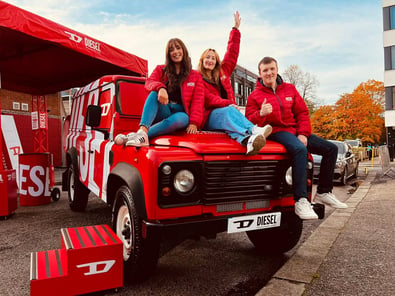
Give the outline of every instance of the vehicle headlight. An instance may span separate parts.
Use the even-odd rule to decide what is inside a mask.
[[[337,168],[341,168],[345,166],[345,162],[342,160],[338,161],[337,160],[335,167]]]
[[[182,193],[186,193],[192,190],[194,186],[195,182],[195,179],[193,173],[188,170],[181,170],[175,175],[174,182],[174,187],[178,192]]]
[[[289,167],[286,172],[285,177],[286,182],[290,187],[292,184],[292,167]]]

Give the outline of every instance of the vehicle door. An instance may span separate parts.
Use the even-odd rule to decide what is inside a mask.
[[[93,89],[89,94],[86,105],[97,105],[101,107],[101,117],[100,124],[95,127],[86,126],[86,136],[81,143],[82,146],[79,150],[79,165],[81,181],[92,192],[96,195],[105,200],[106,175],[109,171],[109,152],[113,143],[109,141],[109,133],[111,126],[112,115],[114,111],[112,106],[113,99],[115,95],[115,90],[114,83],[106,83]]]

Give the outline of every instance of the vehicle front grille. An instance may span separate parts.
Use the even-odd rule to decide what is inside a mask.
[[[202,183],[203,188],[202,192],[204,197],[200,200],[204,204],[215,204],[227,202],[252,200],[263,199],[277,199],[287,193],[291,189],[285,183],[284,176],[287,169],[290,165],[290,161],[287,159],[283,160],[274,160],[232,161],[220,161],[204,162],[204,175]]]

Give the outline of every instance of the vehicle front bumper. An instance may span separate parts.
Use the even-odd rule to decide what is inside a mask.
[[[213,237],[218,233],[227,231],[228,219],[229,218],[243,215],[229,215],[218,217],[208,216],[202,216],[179,219],[160,221],[143,221],[142,230],[143,237],[149,239],[153,238],[158,239],[173,239],[194,238],[202,236],[209,237]],[[313,208],[320,220],[324,218],[325,208],[323,204],[313,204]],[[294,207],[285,207],[287,208],[275,209],[271,212],[281,212],[283,217],[287,215],[294,214]],[[244,215],[254,214],[266,214],[270,212],[257,212],[255,213],[249,213]],[[280,228],[281,228],[283,224],[282,222]]]

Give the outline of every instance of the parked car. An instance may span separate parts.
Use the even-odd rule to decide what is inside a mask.
[[[334,172],[334,181],[339,182],[344,185],[346,184],[347,180],[351,177],[357,177],[358,175],[359,160],[353,152],[352,147],[348,144],[342,141],[328,140],[338,146],[338,154]],[[314,162],[314,172],[313,174],[314,180],[318,180],[320,168],[321,161],[322,157],[320,155],[312,154]]]
[[[352,147],[362,147],[362,143],[360,139],[356,139],[354,140],[346,140],[344,141],[345,143],[350,145]]]

